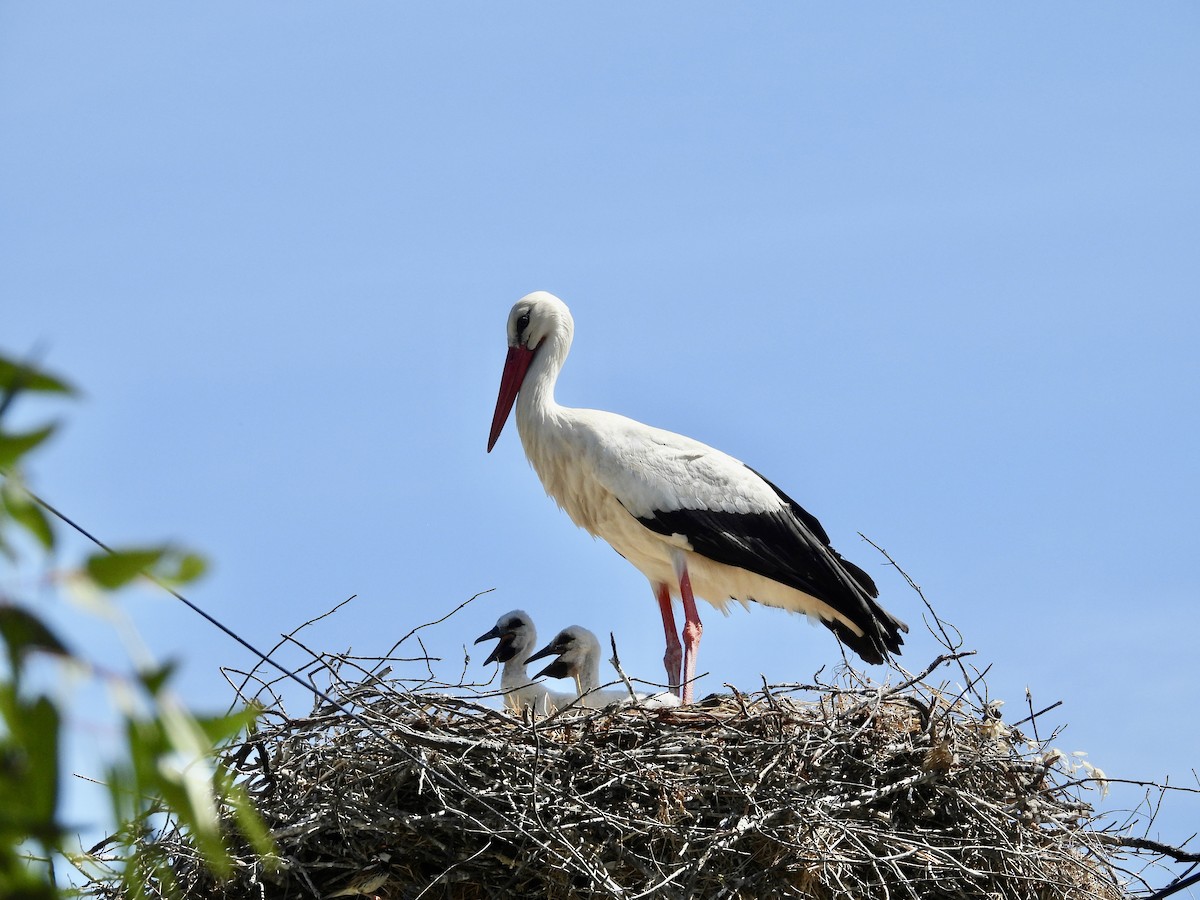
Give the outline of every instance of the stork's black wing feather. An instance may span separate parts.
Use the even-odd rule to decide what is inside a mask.
[[[807,594],[826,604],[863,629],[860,637],[838,622],[824,622],[857,654],[870,663],[883,662],[886,651],[898,652],[907,626],[886,612],[875,600],[879,593],[875,583],[862,569],[844,559],[829,544],[828,536],[818,520],[765,479],[783,503],[779,509],[754,513],[737,513],[703,509],[656,510],[651,516],[637,518],[645,527],[664,536],[683,535],[696,552],[719,563],[752,571]]]

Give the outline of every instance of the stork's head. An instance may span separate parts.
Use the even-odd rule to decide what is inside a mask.
[[[475,645],[487,640],[498,639],[498,643],[487,658],[485,665],[494,661],[504,663],[515,658],[521,661],[537,643],[536,630],[530,616],[522,610],[514,610],[501,616],[493,629],[476,639]]]
[[[586,670],[590,658],[599,656],[600,650],[599,641],[593,633],[584,627],[575,625],[564,629],[545,647],[530,656],[527,663],[551,655],[556,655],[557,659],[533,677],[547,676],[556,678],[577,677]]]
[[[494,447],[525,379],[528,370],[535,357],[544,346],[554,345],[564,357],[573,335],[573,319],[565,303],[555,296],[545,291],[536,291],[520,299],[510,310],[507,325],[508,354],[504,366],[498,398],[488,442],[488,453]]]

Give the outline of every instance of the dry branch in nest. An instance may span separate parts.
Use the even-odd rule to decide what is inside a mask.
[[[766,687],[750,695],[734,692],[682,709],[569,709],[536,721],[515,719],[487,705],[466,686],[392,678],[382,664],[330,653],[313,656],[342,708],[319,702],[305,718],[290,718],[276,698],[252,738],[225,751],[223,763],[243,773],[276,844],[277,857],[265,861],[241,853],[234,878],[216,884],[200,862],[186,835],[171,827],[149,837],[188,897],[234,898],[795,897],[818,898],[1121,898],[1139,881],[1136,872],[1166,855],[1188,860],[1183,852],[1127,836],[1098,817],[1083,793],[1097,777],[1003,723],[975,685],[952,692],[932,677],[966,654],[946,653],[921,674],[890,687],[874,685],[847,667],[834,683]],[[100,897],[122,897],[119,884],[95,882],[88,890]],[[143,888],[149,897],[165,896],[153,878]]]

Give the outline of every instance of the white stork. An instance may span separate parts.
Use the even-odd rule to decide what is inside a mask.
[[[512,307],[507,322],[508,351],[488,443],[491,452],[515,401],[518,430],[527,456],[547,492],[578,526],[605,540],[649,579],[660,607],[667,644],[664,662],[671,687],[682,685],[683,702],[691,702],[697,648],[703,631],[694,598],[699,596],[724,611],[729,599],[779,607],[818,619],[868,663],[883,663],[887,652],[898,653],[907,626],[876,603],[877,589],[869,575],[836,553],[819,521],[745,463],[695,440],[603,411],[563,407],[554,400],[554,385],[572,343],[574,324],[566,304],[541,290],[525,296]],[[680,597],[684,609],[682,683],[680,677],[681,648],[671,605],[672,594]]]
[[[499,640],[485,661],[485,665],[494,661],[502,663],[501,684],[506,709],[519,715],[524,709],[530,709],[543,717],[574,700],[573,696],[551,691],[543,685],[532,683],[527,674],[527,662],[537,643],[536,629],[529,614],[519,609],[501,615],[493,628],[475,640],[475,645],[487,640]]]
[[[639,694],[632,698],[628,690],[600,690],[600,672],[601,646],[595,634],[582,626],[574,625],[564,629],[545,647],[529,656],[528,663],[554,654],[557,658],[533,677],[574,678],[580,705],[586,708],[599,709],[614,703],[635,703],[648,707],[672,707],[680,705],[680,699],[673,693]]]

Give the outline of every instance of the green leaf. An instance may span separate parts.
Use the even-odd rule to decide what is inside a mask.
[[[190,835],[197,849],[210,869],[221,878],[231,873],[232,864],[222,838],[216,804],[210,756],[212,748],[188,712],[172,704],[159,703],[157,718],[137,723],[137,727],[128,729],[131,755],[134,760],[139,792],[159,796]]]
[[[39,370],[25,363],[19,363],[0,355],[0,391],[26,391],[60,393],[70,395],[76,394],[76,390],[62,379]]]
[[[55,430],[57,426],[52,424],[31,432],[15,433],[0,432],[0,469],[11,469],[23,455],[47,439]]]
[[[248,706],[240,710],[227,715],[208,717],[197,717],[196,722],[212,744],[218,746],[248,729],[258,718],[261,712],[261,708],[256,706]]]
[[[20,607],[9,605],[0,605],[0,636],[6,645],[13,673],[17,673],[20,667],[20,663],[26,653],[36,650],[67,657],[72,655],[67,648],[40,619]]]
[[[168,580],[178,584],[189,583],[201,577],[207,570],[208,564],[204,557],[194,553],[185,553],[179,559],[175,572],[164,576]]]
[[[45,550],[50,551],[54,549],[55,537],[49,520],[42,508],[35,503],[26,491],[0,491],[5,509],[14,521],[32,535]]]
[[[114,590],[123,586],[144,572],[153,568],[167,552],[167,547],[122,550],[111,553],[95,553],[87,559],[85,564],[86,572],[99,587],[109,590]]]
[[[25,835],[38,841],[48,848],[57,846],[61,832],[55,817],[58,797],[58,748],[60,717],[55,705],[44,696],[29,700],[20,697],[11,683],[0,694],[0,705],[7,732],[2,744],[4,763],[0,775],[0,833]]]
[[[133,767],[130,761],[126,760],[117,765],[107,766],[103,783],[108,790],[112,806],[112,817],[114,822],[118,823],[122,832],[136,833],[135,821],[140,810],[141,798],[137,791]]]
[[[36,836],[45,843],[53,840],[57,830],[55,819],[58,794],[58,744],[60,721],[57,709],[49,699],[43,696],[30,703],[24,703],[20,736],[27,749],[30,763],[24,783],[26,799],[22,812],[30,821],[33,830],[40,832]]]
[[[166,546],[157,547],[131,548],[111,553],[96,553],[86,560],[86,572],[99,587],[108,590],[114,590],[123,586],[141,574],[172,584],[181,584],[194,580],[205,572],[208,565],[202,556]]]
[[[236,783],[231,786],[226,802],[231,805],[239,828],[257,854],[264,858],[263,862],[269,872],[278,860],[271,859],[276,849],[268,829],[259,814],[244,786]]]
[[[152,696],[157,695],[177,669],[175,662],[169,661],[157,668],[139,672],[137,677]]]
[[[49,880],[48,870],[41,866],[35,867],[29,865],[26,858],[0,845],[0,895],[8,900],[62,900],[63,896]]]

